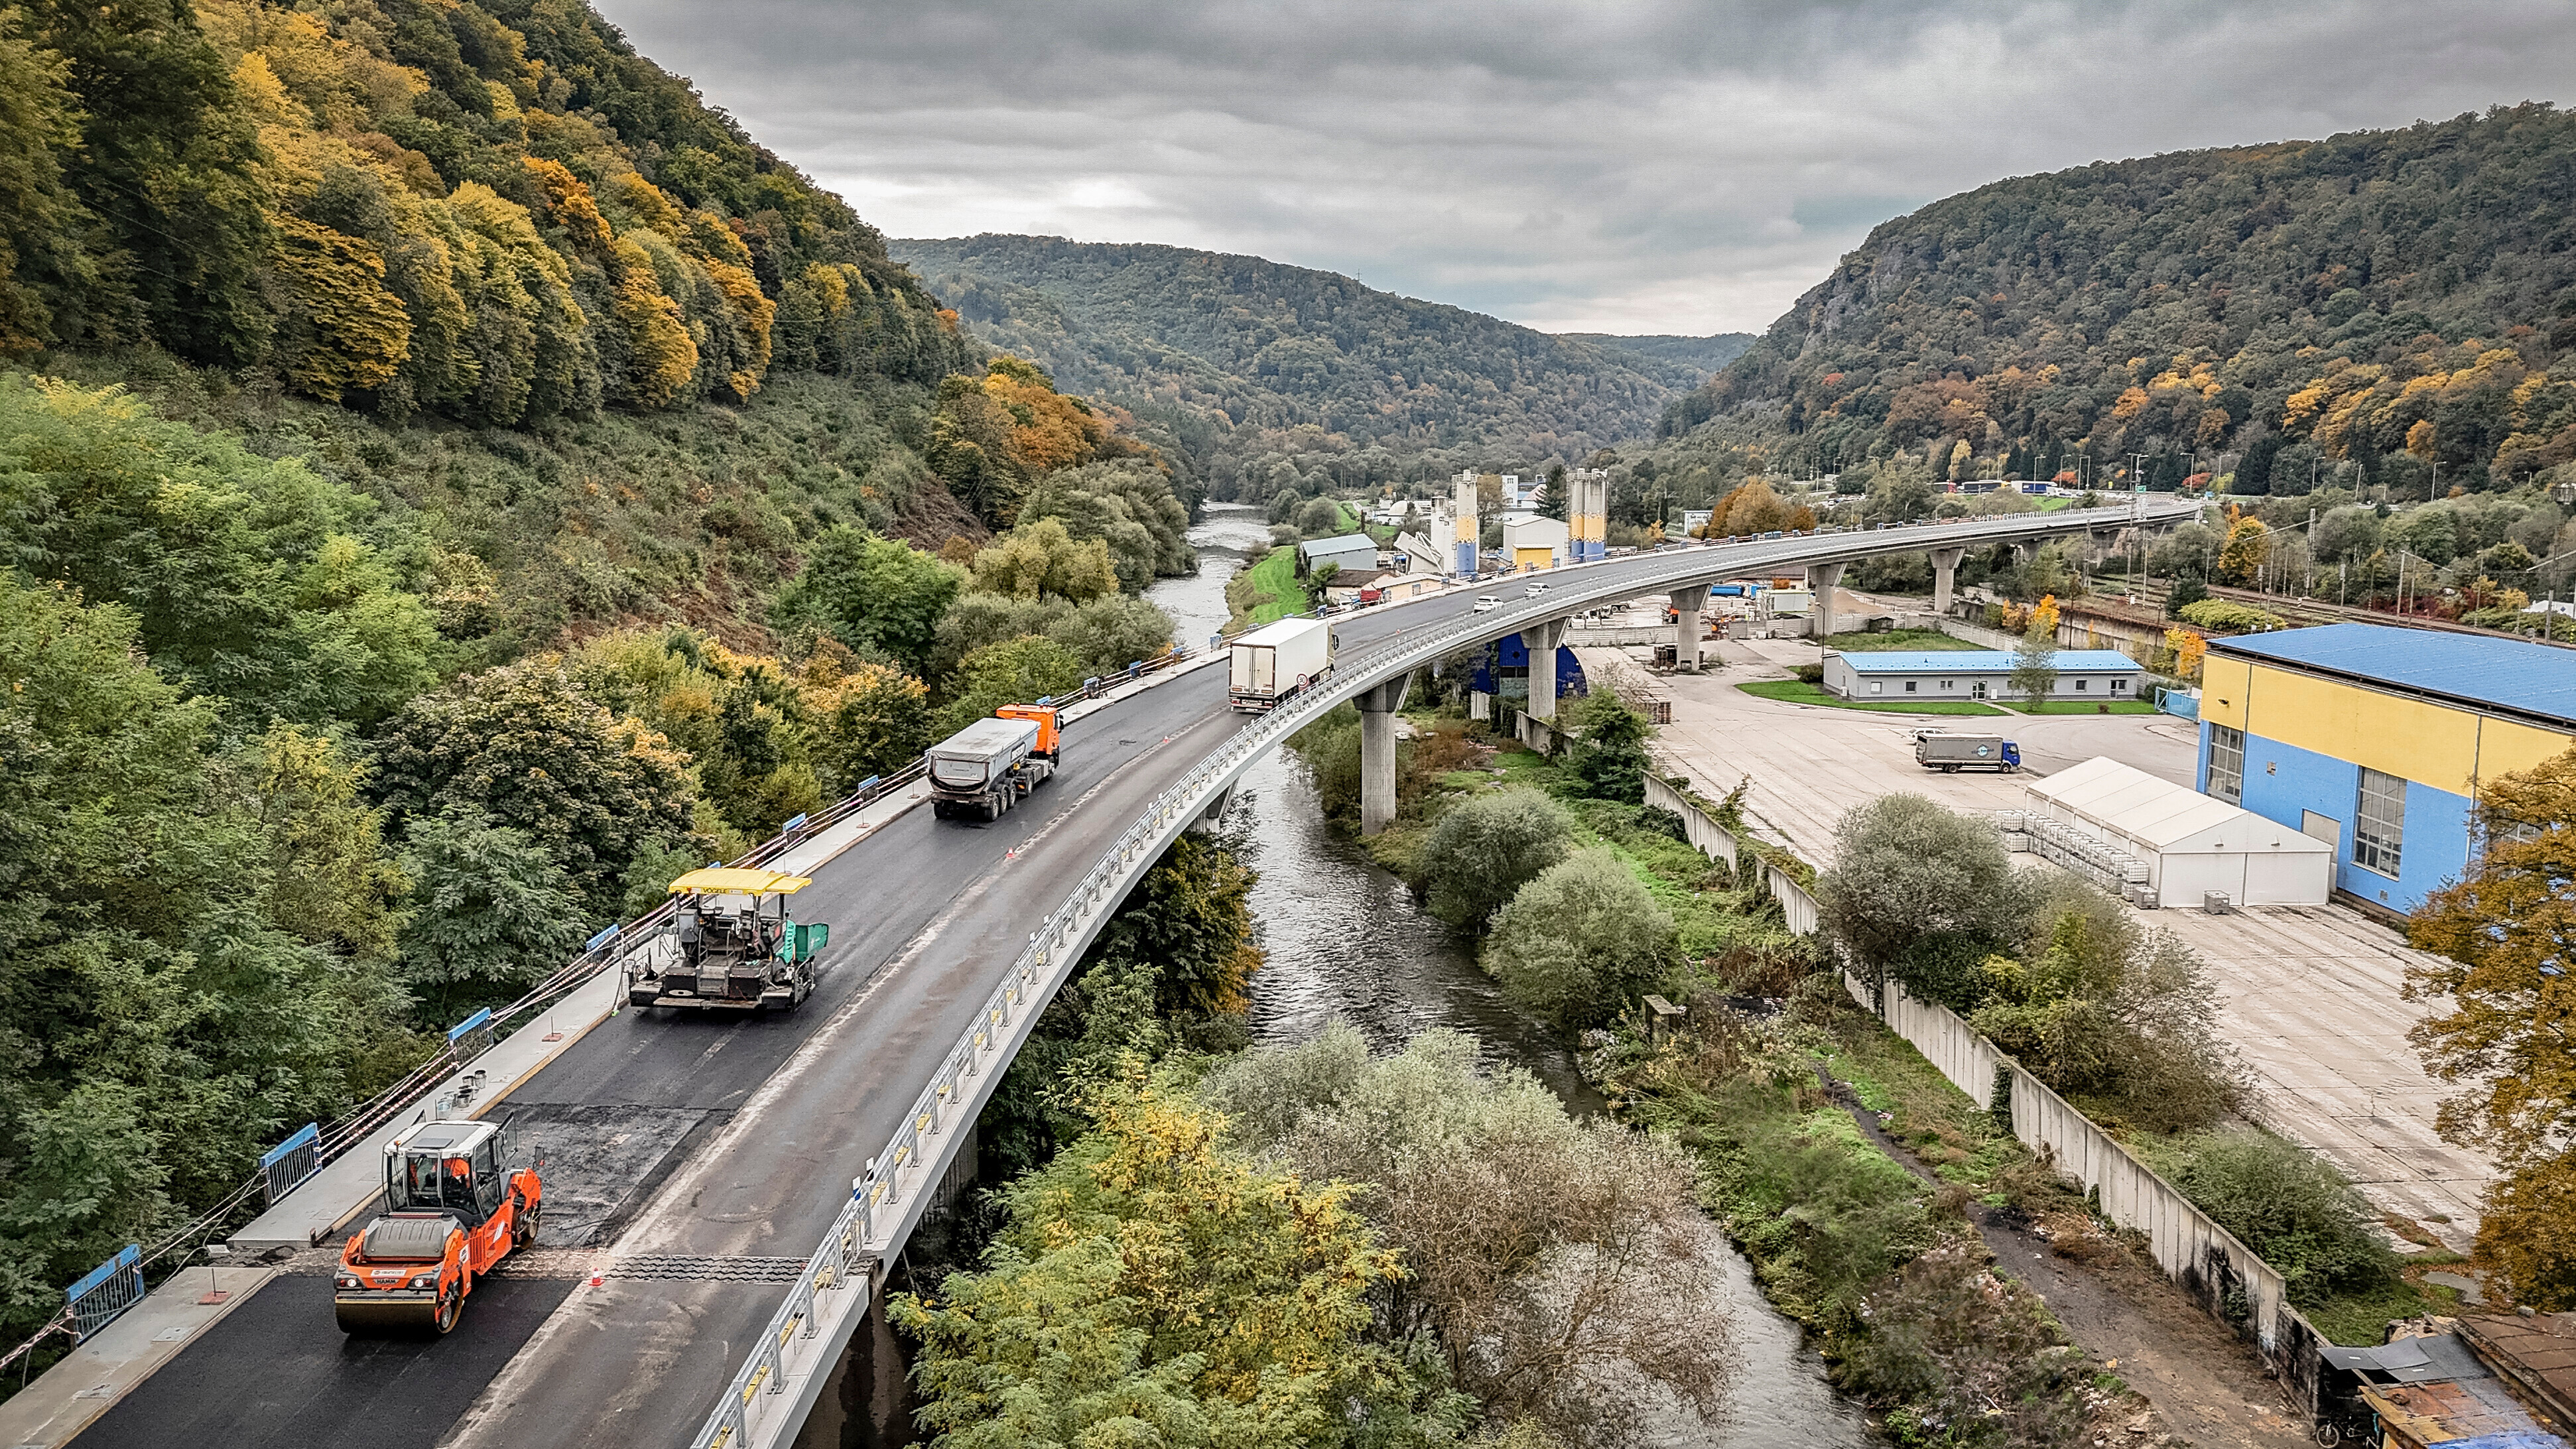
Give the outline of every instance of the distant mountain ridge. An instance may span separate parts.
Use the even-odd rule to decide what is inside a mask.
[[[1589,344],[1613,353],[1643,358],[1664,368],[1685,387],[1695,387],[1743,354],[1756,342],[1758,334],[1737,332],[1703,336],[1584,333],[1557,333],[1560,338]]]
[[[2424,496],[2435,485],[2485,489],[2576,464],[2576,116],[2537,102],[2392,130],[2109,162],[1991,183],[1883,224],[1706,387],[1674,402],[1662,430],[1717,485],[1751,470],[1855,467],[1872,458],[1948,476],[2048,476],[2067,468],[2106,478],[2141,454],[2150,487],[2172,486],[2193,472],[2233,473],[2236,492],[2307,492],[2312,482]]]
[[[1467,451],[1505,462],[1571,458],[1651,433],[1665,403],[1698,381],[1686,360],[1596,339],[1553,336],[1471,311],[1374,290],[1347,276],[1258,259],[1161,245],[1082,243],[1048,237],[989,234],[957,239],[889,241],[889,251],[959,312],[976,336],[1047,367],[1061,387],[1108,398],[1167,428],[1208,459],[1221,492],[1228,474],[1269,471],[1320,455],[1361,457],[1354,480],[1412,471],[1424,455]]]

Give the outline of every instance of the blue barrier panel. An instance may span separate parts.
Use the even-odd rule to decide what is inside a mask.
[[[146,1290],[140,1266],[140,1244],[129,1244],[111,1259],[97,1267],[66,1291],[66,1303],[74,1315],[75,1341],[86,1340],[143,1298]]]
[[[492,1012],[486,1007],[449,1030],[447,1034],[452,1058],[460,1066],[490,1048],[495,1040]]]
[[[623,928],[618,924],[612,923],[594,936],[585,945],[585,952],[595,952],[617,937]]]
[[[268,1205],[273,1207],[298,1185],[318,1170],[318,1124],[308,1124],[262,1157],[260,1165]]]
[[[864,795],[879,785],[882,776],[872,775],[857,784],[852,792],[853,796]]]
[[[781,825],[778,833],[783,836],[794,833],[808,822],[808,814],[801,812]]]

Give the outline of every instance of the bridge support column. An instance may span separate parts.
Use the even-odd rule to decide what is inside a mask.
[[[894,1449],[920,1442],[912,1417],[916,1408],[911,1385],[912,1352],[885,1319],[887,1297],[902,1288],[881,1265],[875,1268],[869,1306],[813,1409],[793,1439],[793,1449]]]
[[[1410,673],[1365,690],[1355,698],[1362,717],[1361,752],[1361,827],[1363,836],[1377,836],[1393,821],[1396,811],[1396,753],[1395,712],[1403,706],[1410,680]]]
[[[1835,631],[1834,594],[1847,567],[1844,562],[1807,565],[1807,579],[1816,599],[1813,608],[1814,632],[1819,639],[1830,637]]]
[[[1934,574],[1933,608],[1934,614],[1947,618],[1952,607],[1956,570],[1967,554],[1964,546],[1931,549],[1929,556]]]
[[[1557,651],[1563,642],[1568,620],[1559,619],[1523,628],[1521,635],[1529,659],[1529,689],[1527,712],[1534,717],[1552,722],[1556,715]]]
[[[1201,815],[1193,819],[1187,829],[1189,833],[1208,835],[1221,831],[1223,816],[1237,794],[1238,786],[1228,788],[1214,797]]]
[[[1676,613],[1675,636],[1675,666],[1677,670],[1695,672],[1699,669],[1702,638],[1704,627],[1702,616],[1708,592],[1706,584],[1670,592],[1669,601]]]

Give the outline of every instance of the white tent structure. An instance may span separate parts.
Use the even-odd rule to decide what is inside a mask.
[[[2234,905],[2305,905],[2326,903],[2334,877],[2336,845],[2106,757],[2097,757],[2028,784],[2025,790],[2034,811],[2097,833],[2144,861],[2161,906],[2201,906],[2211,893],[2222,893]]]

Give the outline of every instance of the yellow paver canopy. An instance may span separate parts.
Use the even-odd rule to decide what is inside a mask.
[[[686,873],[671,884],[669,893],[723,894],[734,893],[757,895],[793,893],[812,883],[811,879],[757,868],[712,867]]]

